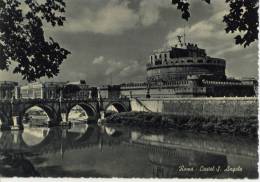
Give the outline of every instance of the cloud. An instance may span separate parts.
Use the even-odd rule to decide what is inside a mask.
[[[135,14],[134,10],[130,9],[128,6],[128,1],[110,0],[106,5],[95,10],[90,9],[92,8],[85,7],[85,8],[81,16],[73,19],[68,19],[65,31],[79,32],[83,32],[87,31],[95,33],[108,34],[108,35],[119,34],[126,30],[134,28],[138,22],[139,17]]]
[[[219,41],[224,41],[227,37],[230,38],[230,34],[226,34],[224,30],[224,24],[222,23],[222,19],[221,19],[225,13],[225,11],[221,11],[209,18],[210,19],[200,21],[196,23],[185,29],[186,37],[189,41],[197,41],[201,42],[205,44],[211,39]],[[167,39],[167,43],[168,45],[172,45],[177,43],[177,36],[179,35],[183,35],[184,31],[184,29],[182,28],[178,28],[174,31],[169,32],[166,38]]]
[[[3,81],[16,80],[16,79],[15,75],[10,72],[2,71],[0,69],[0,81]]]
[[[102,64],[104,61],[104,57],[102,56],[101,56],[94,58],[94,59],[92,63],[95,64]]]
[[[149,26],[157,22],[160,18],[160,10],[163,8],[168,8],[172,7],[171,2],[172,1],[166,0],[159,0],[161,1],[155,0],[142,0],[140,4],[139,15],[141,23],[145,26]]]
[[[110,59],[106,58],[103,56],[98,56],[93,59],[92,63],[93,67],[92,68],[97,71],[99,77],[105,79],[104,82],[109,82],[112,76],[114,81],[120,83],[124,80],[136,80],[136,78],[143,80],[145,79],[145,65],[135,60],[120,61],[118,60]]]
[[[12,64],[10,66],[8,71],[4,70],[0,70],[0,81],[11,81],[22,82],[22,83],[25,81],[22,81],[21,76],[20,74],[15,74],[14,75],[13,70],[17,64],[17,63],[12,62]]]
[[[134,8],[130,6],[131,0],[107,0],[109,1],[104,1],[104,3],[100,5],[99,2],[95,4],[94,9],[92,6],[76,7],[82,9],[77,11],[80,15],[72,17],[68,16],[68,18],[65,24],[65,28],[61,27],[59,30],[70,32],[89,32],[108,35],[112,35],[121,34],[125,31],[137,28],[141,26],[149,26],[156,23],[160,18],[160,12],[162,8],[172,8],[171,2],[168,0],[143,0],[138,3],[137,7]],[[71,14],[75,13],[76,10],[72,10]]]
[[[237,33],[231,34],[227,34],[225,31],[225,27],[226,25],[222,22],[224,14],[226,14],[226,11],[221,11],[214,14],[207,19],[202,20],[191,25],[190,27],[186,28],[186,42],[196,43],[200,47],[206,49],[209,56],[224,58],[227,62],[227,72],[235,76],[240,77],[241,74],[245,76],[250,76],[257,75],[257,69],[252,65],[257,65],[257,43],[253,43],[250,47],[246,48],[240,45],[236,45],[234,39]],[[173,46],[178,43],[177,39],[177,35],[183,35],[183,28],[177,28],[176,30],[170,31],[166,37],[166,41],[165,46]]]
[[[102,76],[107,76],[115,72],[120,72],[118,71],[124,68],[123,62],[110,59],[103,58],[105,57],[103,56],[98,56],[100,57],[95,57],[92,62],[93,65],[97,65],[95,66],[102,70],[100,73],[104,75]]]
[[[138,61],[131,61],[130,64],[124,65],[124,67],[119,73],[119,75],[125,78],[132,77],[136,77],[134,76],[141,77],[145,78],[145,65],[141,65]]]
[[[186,42],[191,42],[199,44],[201,48],[207,48],[208,53],[212,54],[214,56],[223,56],[225,52],[235,51],[239,51],[244,49],[243,47],[235,44],[233,39],[235,35],[236,34],[227,34],[225,31],[225,25],[222,21],[223,17],[226,12],[227,11],[220,11],[209,18],[198,22],[185,29],[186,38]],[[178,28],[174,31],[170,31],[166,37],[166,45],[168,46],[172,46],[176,44],[178,44],[177,37],[179,35],[183,35],[184,31],[183,28]]]

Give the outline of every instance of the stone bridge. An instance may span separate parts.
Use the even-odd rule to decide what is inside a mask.
[[[68,121],[68,117],[70,112],[72,108],[78,105],[86,112],[90,120],[96,120],[101,117],[101,111],[106,111],[110,106],[114,106],[118,112],[123,112],[130,111],[131,109],[130,103],[129,99],[125,98],[120,98],[116,99],[83,99],[85,100],[79,99],[26,99],[0,100],[0,121],[1,129],[9,129],[13,126],[17,127],[22,130],[23,126],[23,122],[22,122],[26,112],[31,108],[36,106],[44,110],[47,114],[49,118],[49,125],[58,125],[62,121]]]

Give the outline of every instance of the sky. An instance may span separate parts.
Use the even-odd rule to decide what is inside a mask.
[[[258,53],[257,42],[253,43],[250,47],[244,48],[239,45],[235,45],[234,38],[235,34],[227,34],[225,31],[225,25],[222,21],[224,16],[228,11],[225,0],[213,0],[210,5],[200,0],[192,0],[190,8],[191,16],[188,22],[181,18],[181,13],[171,4],[171,0],[65,0],[67,6],[65,15],[67,20],[63,27],[59,27],[53,28],[49,26],[45,26],[45,33],[46,37],[52,36],[61,46],[72,52],[60,67],[60,74],[52,79],[41,78],[40,81],[70,81],[85,80],[89,84],[107,84],[112,82],[114,84],[126,82],[144,81],[146,76],[146,71],[145,66],[153,50],[177,44],[177,35],[183,34],[185,28],[187,42],[195,43],[206,50],[209,56],[222,58],[226,59],[226,74],[231,77],[241,78],[242,77],[257,77],[258,73]],[[9,80],[23,82],[20,75],[15,75],[10,71],[8,72],[0,71],[0,80]]]

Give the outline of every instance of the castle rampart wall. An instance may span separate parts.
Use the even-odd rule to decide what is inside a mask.
[[[141,98],[137,100],[134,97],[131,101],[131,107],[133,111],[139,111],[158,112],[171,114],[178,115],[198,117],[202,116],[203,117],[219,117],[223,118],[236,117],[241,117],[245,118],[252,117],[257,117],[258,113],[258,102],[257,97],[220,97],[216,98],[210,97],[204,98],[162,98],[158,99],[154,98],[149,99]]]

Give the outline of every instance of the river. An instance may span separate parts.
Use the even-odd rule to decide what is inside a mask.
[[[117,177],[128,178],[132,177],[149,178],[189,178],[193,177],[212,178],[242,178],[246,177],[251,178],[258,178],[257,165],[258,158],[257,145],[257,139],[224,135],[196,134],[180,131],[146,131],[126,127],[104,126],[81,124],[75,124],[70,127],[55,127],[51,128],[26,126],[23,131],[4,131],[0,132],[0,176],[5,177],[11,177],[15,176],[24,177],[32,176],[47,177]]]

